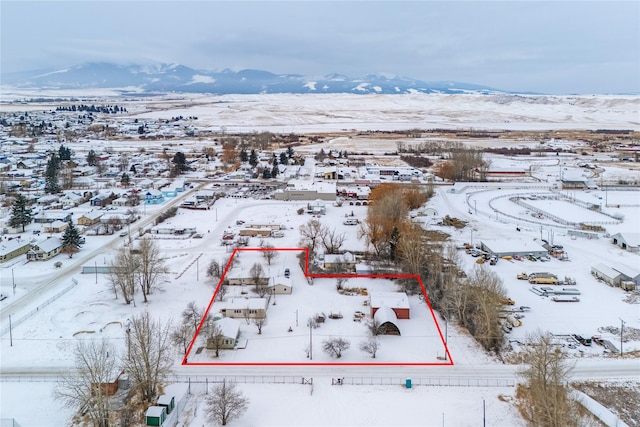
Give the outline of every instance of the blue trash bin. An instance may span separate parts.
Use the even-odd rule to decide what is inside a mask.
[[[408,389],[412,388],[412,382],[411,378],[407,378],[405,381],[405,387]]]

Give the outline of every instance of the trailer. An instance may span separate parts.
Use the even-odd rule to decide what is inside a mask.
[[[538,276],[532,277],[530,275],[529,279],[529,283],[534,284],[539,284],[556,285],[560,282],[559,281],[557,277],[536,277]]]
[[[551,299],[555,302],[578,302],[581,300],[576,296],[575,296],[555,295]]]

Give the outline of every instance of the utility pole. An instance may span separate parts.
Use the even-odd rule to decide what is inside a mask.
[[[620,337],[620,352],[621,358],[623,355],[623,334],[624,326],[625,322],[620,317],[621,322]]]
[[[14,276],[14,270],[13,268],[11,269],[12,275],[13,292],[14,297],[15,295],[15,290],[16,288]]]
[[[95,280],[96,285],[98,282],[98,278],[97,265],[97,261],[94,260],[94,264]]]
[[[313,323],[311,319],[309,321],[310,332],[310,336],[309,353],[309,359],[312,360],[312,335]]]
[[[12,348],[12,328],[11,315],[9,315],[9,324],[10,340],[10,345]]]
[[[477,215],[477,200],[474,200],[474,207],[475,215]]]

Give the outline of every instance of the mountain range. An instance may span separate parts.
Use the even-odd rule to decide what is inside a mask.
[[[8,73],[2,75],[2,84],[20,88],[57,89],[125,88],[125,90],[149,93],[166,92],[229,94],[323,93],[380,94],[433,93],[455,94],[466,93],[505,93],[503,91],[480,85],[451,81],[428,82],[406,77],[392,76],[381,74],[369,74],[359,78],[355,78],[339,74],[330,74],[319,77],[312,77],[295,74],[276,74],[266,71],[253,69],[213,71],[199,70],[176,64],[165,64],[153,66],[131,65],[126,66],[109,63],[87,63],[63,69],[55,69]]]

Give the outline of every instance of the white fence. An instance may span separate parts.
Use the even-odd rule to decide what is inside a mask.
[[[14,328],[16,327],[39,312],[39,311],[58,299],[76,286],[79,282],[74,278],[71,279],[71,284],[66,287],[56,294],[51,297],[41,304],[37,306],[33,309],[27,313],[17,318],[11,318],[11,322],[9,325],[9,322],[0,329],[0,336],[6,335],[9,331],[10,327]]]

